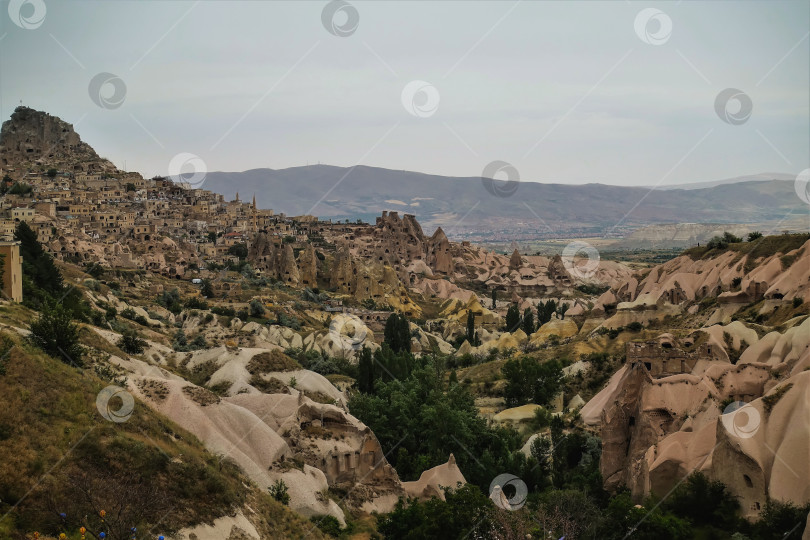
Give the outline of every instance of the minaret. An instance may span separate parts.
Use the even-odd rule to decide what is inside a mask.
[[[253,232],[257,232],[258,229],[257,224],[257,209],[256,204],[255,193],[253,194],[252,207],[252,222]]]
[[[236,191],[235,202],[239,202],[240,198],[239,200],[239,193],[237,192]]]

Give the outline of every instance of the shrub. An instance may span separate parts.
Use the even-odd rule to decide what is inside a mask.
[[[83,363],[84,348],[79,344],[78,326],[72,321],[69,311],[60,304],[53,306],[46,306],[35,321],[30,324],[31,333],[30,338],[32,343],[53,357],[61,360],[65,363],[81,367]]]
[[[252,299],[249,304],[250,316],[256,318],[260,318],[264,317],[265,313],[265,308],[262,302],[258,299]]]
[[[211,308],[211,312],[217,315],[229,317],[233,317],[236,313],[234,309],[229,307],[215,306]]]
[[[316,525],[323,533],[336,537],[340,535],[341,530],[340,523],[334,516],[328,515],[318,515],[310,518],[310,521]]]
[[[201,294],[203,297],[210,298],[214,297],[214,291],[211,283],[209,279],[203,279],[201,286]]]
[[[627,330],[634,332],[638,332],[642,330],[643,328],[643,324],[637,321],[634,321],[626,326]]]
[[[191,341],[190,346],[191,350],[196,350],[203,349],[207,347],[207,342],[202,334],[199,334]]]
[[[793,308],[797,308],[803,304],[803,299],[799,297],[794,297],[792,301],[792,304]]]
[[[158,304],[175,314],[179,314],[182,310],[181,298],[178,289],[174,289],[171,291],[165,291],[157,296],[157,300]]]
[[[22,182],[15,182],[7,193],[15,195],[25,195],[30,194],[33,190],[32,186],[26,183]]]
[[[208,305],[206,301],[199,297],[191,297],[186,300],[184,304],[186,308],[191,309],[200,309],[204,310],[208,309]]]
[[[143,352],[147,345],[145,341],[141,339],[137,331],[133,330],[129,330],[124,332],[116,345],[125,352],[129,354],[139,354]]]
[[[295,317],[286,315],[286,314],[279,312],[277,315],[277,324],[283,326],[290,328],[294,330],[300,330],[301,326],[300,321]]]
[[[277,480],[273,485],[268,488],[269,494],[276,500],[280,502],[285,505],[288,505],[290,501],[290,497],[286,483],[282,480]]]

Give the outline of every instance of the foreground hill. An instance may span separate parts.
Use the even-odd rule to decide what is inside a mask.
[[[776,222],[791,212],[803,213],[805,204],[796,196],[792,181],[780,180],[755,181],[720,185],[702,189],[672,189],[651,191],[647,188],[625,187],[596,184],[579,185],[521,182],[512,197],[495,197],[485,189],[480,177],[449,177],[363,166],[349,168],[318,165],[277,170],[257,169],[241,172],[209,172],[205,187],[229,197],[255,194],[258,204],[290,215],[313,214],[324,218],[369,220],[384,210],[395,210],[413,214],[429,229],[454,225],[454,229],[536,230],[538,237],[563,233],[598,236],[609,232],[616,225],[633,228],[649,224],[682,222],[715,223]],[[463,216],[463,223],[456,225]]]

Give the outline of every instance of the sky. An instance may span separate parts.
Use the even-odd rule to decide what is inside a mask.
[[[388,2],[159,1],[3,0],[0,16],[0,116],[6,120],[20,102],[68,120],[87,143],[118,166],[150,176],[172,174],[172,167],[235,171],[266,167],[277,169],[319,163],[343,166],[359,164],[453,176],[479,176],[493,160],[509,163],[523,181],[633,185],[662,185],[715,180],[765,172],[797,173],[810,167],[810,1],[569,2],[507,1]]]

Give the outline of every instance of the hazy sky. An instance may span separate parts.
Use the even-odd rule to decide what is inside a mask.
[[[791,2],[493,2],[471,1],[425,2],[355,1],[334,16],[338,31],[353,24],[353,9],[360,21],[344,38],[328,32],[322,20],[327,2],[138,1],[4,0],[0,14],[0,112],[5,120],[20,102],[66,119],[101,155],[144,175],[167,174],[170,161],[179,153],[197,154],[210,170],[242,170],[259,167],[282,168],[319,162],[344,166],[361,164],[458,176],[477,176],[493,159],[512,163],[524,181],[645,185],[711,180],[769,171],[794,173],[810,167],[810,2]],[[728,122],[721,119],[714,106],[718,93],[736,87],[751,99],[751,114],[735,99],[728,103]],[[107,109],[91,100],[90,83],[98,73],[113,73],[127,88],[101,85],[101,98],[111,100]],[[403,90],[414,80],[432,85],[403,103]]]

